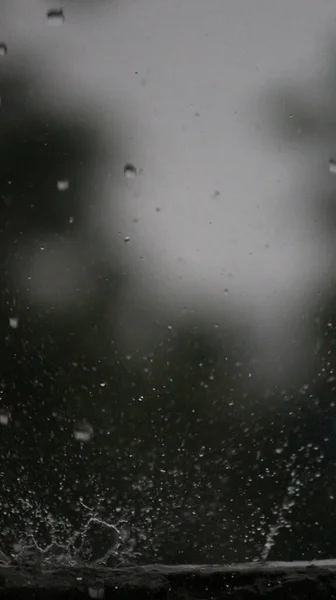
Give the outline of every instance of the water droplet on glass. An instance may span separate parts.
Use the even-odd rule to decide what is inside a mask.
[[[65,19],[64,13],[63,9],[51,9],[47,12],[47,16],[48,24],[54,26],[58,26],[64,23]]]
[[[3,425],[8,425],[11,415],[9,411],[6,409],[1,409],[0,412],[0,424]]]
[[[7,45],[5,43],[1,42],[0,43],[0,56],[4,56],[7,55],[8,51]]]
[[[68,190],[69,186],[69,181],[67,180],[58,180],[57,183],[57,187],[58,191],[64,191]]]
[[[91,424],[85,421],[81,421],[76,424],[74,431],[74,437],[76,441],[85,442],[86,442],[90,441],[93,435],[93,428]]]
[[[135,178],[137,174],[137,170],[135,166],[133,164],[129,163],[127,163],[124,168],[124,174],[127,179],[133,179]]]
[[[18,317],[10,317],[9,320],[9,326],[14,329],[17,329],[19,324],[19,320]]]
[[[69,224],[73,224],[74,222],[74,217],[70,217],[69,220]]]
[[[126,243],[130,241],[130,237],[129,236],[125,236],[124,239],[124,240]]]
[[[227,295],[229,290],[227,289],[229,288],[225,288],[224,291],[225,295]]]

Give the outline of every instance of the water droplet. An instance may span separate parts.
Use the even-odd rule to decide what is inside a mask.
[[[74,222],[74,218],[72,215],[69,219],[69,224],[73,224]]]
[[[68,190],[69,186],[69,181],[67,180],[58,180],[57,183],[57,187],[58,191],[64,191]]]
[[[97,586],[88,588],[88,592],[91,599],[96,600],[105,598],[104,597],[104,587],[102,586],[97,585]]]
[[[19,320],[18,317],[10,317],[9,320],[9,326],[14,329],[17,329],[19,324]]]
[[[0,424],[3,425],[8,425],[11,415],[9,411],[6,409],[1,409],[0,412]]]
[[[124,239],[124,240],[126,243],[130,241],[130,237],[129,236],[125,236]]]
[[[224,291],[225,295],[227,295],[229,290],[227,289],[229,288],[225,288]]]
[[[90,441],[93,435],[93,428],[91,424],[85,421],[81,421],[76,424],[73,434],[74,434],[75,441],[86,442]]]
[[[54,26],[58,26],[63,24],[65,20],[64,12],[63,9],[52,9],[48,10],[47,15],[48,24]]]
[[[335,174],[336,174],[336,161],[334,159],[330,159],[328,165],[329,165],[329,169],[330,173]]]
[[[129,163],[127,163],[124,168],[124,174],[127,179],[133,179],[135,178],[137,174],[137,170],[135,166],[133,164]]]
[[[8,52],[8,49],[6,44],[2,42],[0,42],[0,56],[6,56]]]

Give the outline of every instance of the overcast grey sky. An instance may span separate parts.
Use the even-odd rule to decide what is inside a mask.
[[[142,300],[159,310],[180,314],[185,303],[205,314],[209,320],[220,321],[230,309],[233,315],[247,315],[255,329],[258,351],[263,352],[272,338],[277,351],[294,330],[299,331],[297,323],[304,308],[315,300],[312,290],[322,288],[335,276],[330,247],[322,232],[307,226],[305,202],[306,177],[311,167],[311,153],[302,146],[302,155],[292,153],[267,136],[267,121],[258,105],[259,96],[269,88],[304,81],[325,69],[327,58],[326,40],[336,26],[336,6],[328,0],[124,0],[103,4],[95,10],[80,10],[69,2],[65,6],[65,23],[58,27],[47,26],[46,8],[58,5],[40,0],[10,0],[1,35],[9,46],[8,59],[39,70],[49,89],[48,100],[56,105],[64,101],[74,106],[85,99],[105,127],[107,136],[112,135],[114,123],[118,123],[124,154],[113,170],[120,173],[120,183],[112,188],[113,202],[108,177],[103,183],[104,193],[96,197],[96,217],[112,261],[117,250],[125,261],[133,265],[134,290],[142,290]],[[125,180],[122,174],[123,164],[132,161],[140,172],[135,180]],[[321,168],[329,179],[328,163],[323,157]],[[137,323],[145,336],[149,323]],[[130,328],[135,329],[130,303]],[[333,154],[333,148],[325,148],[325,157]],[[128,244],[120,243],[125,235],[131,237]]]

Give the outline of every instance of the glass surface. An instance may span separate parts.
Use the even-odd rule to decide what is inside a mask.
[[[0,38],[0,278],[0,370],[0,547],[4,555],[26,561],[125,563],[130,562],[201,563],[328,558],[336,554],[333,524],[336,493],[335,325],[336,47],[334,35],[336,8],[329,0],[168,0],[65,1],[62,5],[40,0],[3,0]]]

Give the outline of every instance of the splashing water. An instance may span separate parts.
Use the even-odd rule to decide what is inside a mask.
[[[82,509],[89,512],[80,528],[75,531],[66,519],[62,521],[53,517],[47,509],[29,501],[21,500],[23,511],[30,515],[27,519],[28,529],[12,543],[10,552],[5,554],[0,548],[0,562],[13,562],[17,564],[45,566],[83,566],[89,564],[109,566],[135,560],[134,546],[127,521],[120,519],[114,524],[97,516],[96,511],[80,503]],[[103,590],[99,589],[92,589],[92,598],[104,598]],[[47,532],[42,543],[39,534],[40,529],[45,529]]]
[[[301,491],[305,484],[301,479],[299,475],[300,466],[295,466],[297,459],[297,455],[293,454],[287,464],[287,470],[290,471],[290,481],[287,487],[282,504],[276,511],[276,521],[270,526],[261,554],[261,561],[267,561],[270,553],[276,542],[276,539],[282,529],[291,526],[290,517],[295,506],[295,502],[298,498]],[[314,446],[311,442],[300,448],[299,451],[304,452],[307,459],[311,451],[318,452],[318,454],[315,458],[316,471],[313,475],[315,478],[320,476],[318,465],[323,457],[323,453],[318,446]],[[275,453],[279,453],[278,448]]]

